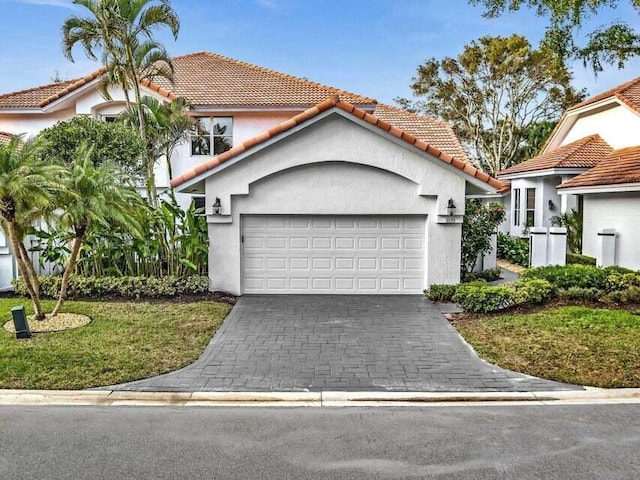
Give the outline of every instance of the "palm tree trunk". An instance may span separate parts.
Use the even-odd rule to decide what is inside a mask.
[[[28,292],[32,300],[35,313],[35,318],[40,321],[45,320],[46,317],[43,311],[40,301],[39,296],[36,292],[30,278],[28,270],[23,258],[20,246],[21,243],[16,231],[13,221],[7,220],[5,222],[8,232],[20,274],[22,275],[24,281]]]
[[[55,307],[51,314],[52,318],[59,314],[67,295],[68,291],[70,277],[75,268],[84,237],[84,232],[81,232],[75,237],[70,257],[66,268],[63,275],[59,297]]]
[[[25,264],[32,286],[37,298],[40,299],[40,286],[38,276],[24,244],[21,240],[19,243],[20,253]]]

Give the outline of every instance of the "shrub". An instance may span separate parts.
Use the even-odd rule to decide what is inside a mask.
[[[465,204],[465,213],[463,218],[462,231],[461,258],[461,272],[462,276],[472,271],[479,257],[491,251],[491,237],[497,228],[504,220],[506,215],[503,205],[493,202],[483,206],[478,200],[467,200]]]
[[[557,293],[561,297],[569,300],[588,301],[599,301],[602,294],[601,291],[595,288],[570,287],[570,288],[561,290]]]
[[[619,290],[611,292],[603,297],[602,300],[607,303],[623,304],[628,303],[640,303],[640,287],[636,286],[632,286],[624,290]]]
[[[150,297],[165,297],[186,294],[201,294],[209,291],[209,278],[204,276],[175,277],[171,276],[161,277],[89,277],[74,275],[70,278],[68,298],[101,298],[107,296],[120,296],[129,298]],[[56,298],[60,292],[61,276],[41,276],[40,280],[41,284],[41,297],[46,298]],[[26,296],[27,292],[23,279],[19,278],[12,282],[15,293]]]
[[[506,233],[499,232],[497,240],[497,254],[498,258],[505,259],[512,263],[526,267],[529,267],[529,242],[525,239],[513,237]]]
[[[476,272],[467,273],[464,277],[464,282],[466,283],[477,280],[484,280],[488,282],[494,281],[500,279],[501,271],[498,267],[494,269],[490,269],[482,271]]]
[[[487,313],[507,308],[515,305],[515,291],[513,287],[507,286],[495,286],[471,284],[462,284],[457,289],[453,297],[453,301],[459,304],[467,311],[477,313]]]
[[[513,283],[513,287],[515,292],[515,300],[517,305],[528,303],[539,304],[550,298],[554,292],[554,287],[550,282],[540,279],[520,279]]]
[[[435,302],[451,302],[458,286],[449,284],[432,284],[428,292],[428,298]]]
[[[566,258],[566,264],[580,264],[585,265],[596,266],[596,258],[584,255],[572,253],[567,253]]]
[[[606,289],[608,272],[604,269],[592,266],[580,265],[567,265],[565,266],[550,266],[534,268],[529,270],[523,274],[523,278],[536,278],[546,280],[559,289],[568,289],[572,287],[585,288],[594,288],[603,291]]]

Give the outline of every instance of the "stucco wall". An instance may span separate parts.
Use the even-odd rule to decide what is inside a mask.
[[[428,255],[424,286],[433,283],[456,283],[459,279],[460,243],[460,224],[437,224],[438,214],[445,214],[447,200],[452,197],[458,206],[464,204],[465,181],[438,160],[429,160],[388,138],[337,114],[333,114],[261,151],[250,156],[208,178],[206,183],[207,209],[218,196],[222,199],[223,217],[209,216],[210,247],[210,275],[213,289],[241,293],[241,214],[306,214],[396,215],[415,214],[428,215],[426,239]]]
[[[617,249],[616,256],[616,264],[633,269],[640,269],[640,192],[628,192],[630,193],[589,194],[584,196],[583,254],[596,257],[598,248],[597,232],[602,229],[613,229],[617,232],[616,245]]]
[[[533,226],[540,227],[551,227],[551,218],[561,213],[562,209],[562,199],[556,188],[562,181],[559,176],[542,176],[540,177],[532,177],[512,180],[510,208],[510,218],[509,233],[513,236],[522,236],[526,225],[526,189],[531,188],[536,188],[535,222]],[[520,208],[520,223],[518,226],[514,225],[514,210],[513,199],[515,199],[514,190],[521,189]],[[553,201],[554,209],[550,210],[549,201]]]
[[[8,290],[11,286],[11,281],[13,277],[13,265],[12,258],[10,254],[9,241],[0,229],[0,291]]]
[[[640,116],[629,109],[619,105],[592,113],[581,115],[575,122],[564,139],[561,141],[560,145],[564,145],[593,134],[598,134],[610,145],[615,149],[638,145],[637,133],[640,129]]]

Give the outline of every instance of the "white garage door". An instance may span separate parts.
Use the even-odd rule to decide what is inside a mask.
[[[293,216],[242,216],[243,244],[243,265],[244,293],[263,293],[414,294],[421,293],[424,285],[425,239],[426,217],[418,216]]]

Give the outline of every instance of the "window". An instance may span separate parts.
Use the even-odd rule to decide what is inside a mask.
[[[514,189],[513,206],[513,226],[520,226],[521,201],[521,189]]]
[[[526,226],[529,227],[535,226],[535,215],[536,193],[536,188],[526,188]]]
[[[196,215],[201,216],[201,215],[205,215],[205,197],[203,196],[194,196],[192,199],[192,205],[193,207],[196,211]]]
[[[116,120],[116,115],[101,115],[101,119],[103,122],[110,123],[114,123]]]
[[[232,117],[200,117],[196,119],[196,123],[191,132],[191,154],[195,156],[200,155],[217,155],[230,149],[233,145],[233,121]]]

